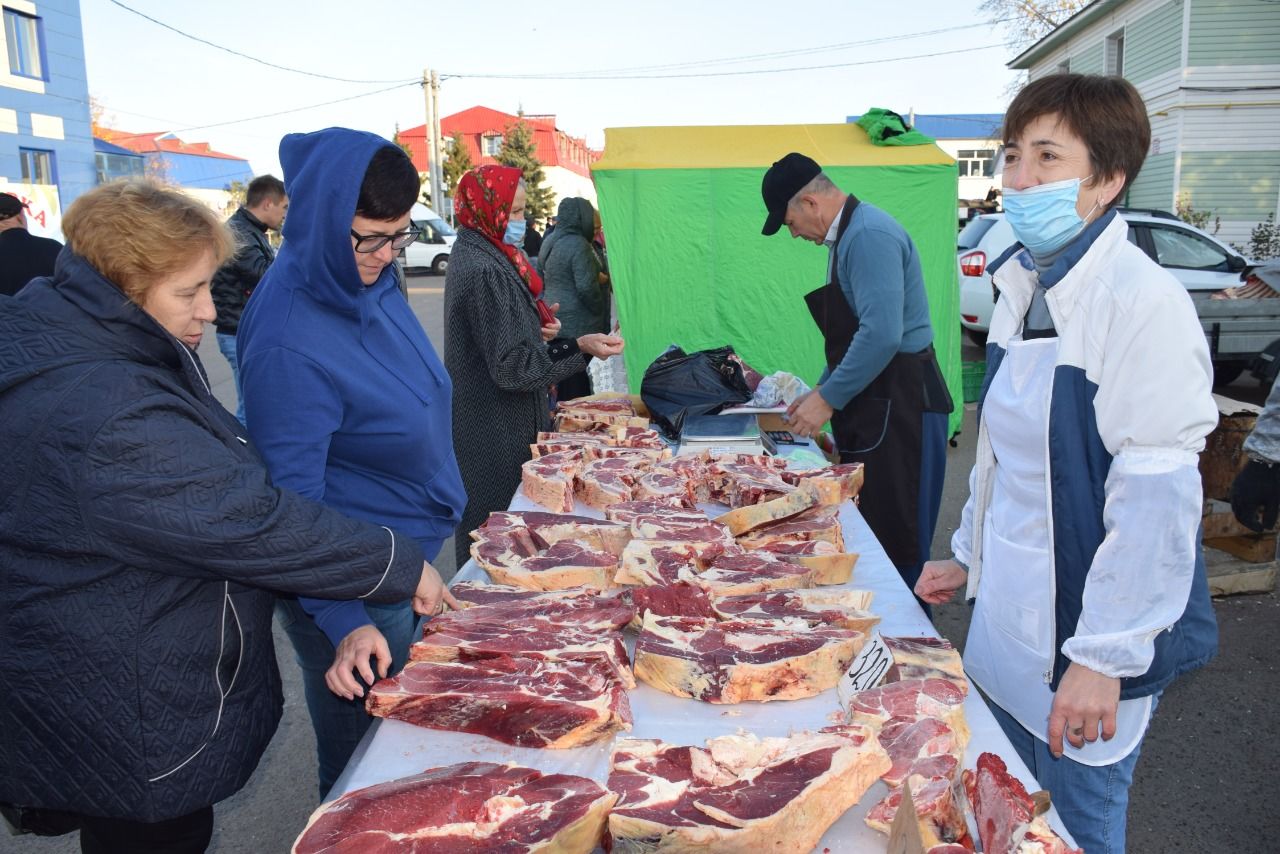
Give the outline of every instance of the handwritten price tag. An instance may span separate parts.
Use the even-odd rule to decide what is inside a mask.
[[[856,693],[879,685],[894,662],[891,651],[882,641],[878,632],[873,631],[862,649],[838,684],[838,695],[847,713],[851,696]]]

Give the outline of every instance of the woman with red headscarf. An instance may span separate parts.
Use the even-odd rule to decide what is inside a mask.
[[[555,318],[556,305],[548,306],[542,299],[543,282],[523,250],[525,191],[518,167],[483,166],[463,175],[455,194],[456,217],[461,228],[451,253],[445,288],[445,363],[453,382],[453,441],[467,496],[467,504],[454,540],[458,567],[467,560],[471,533],[491,512],[507,508],[538,431],[550,429],[548,386],[584,370],[587,356],[607,357],[622,352],[623,340],[617,335],[589,334],[575,339],[556,337],[561,326]]]

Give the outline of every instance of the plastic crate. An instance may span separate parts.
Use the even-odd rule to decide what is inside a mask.
[[[963,361],[962,366],[962,374],[963,396],[965,403],[976,402],[979,398],[986,369],[986,361]]]

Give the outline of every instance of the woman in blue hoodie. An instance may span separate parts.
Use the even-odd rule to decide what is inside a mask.
[[[401,149],[377,135],[337,128],[284,137],[279,151],[291,207],[283,229],[285,243],[243,313],[238,338],[248,429],[277,483],[353,516],[407,532],[418,541],[427,560],[433,559],[460,519],[465,497],[451,439],[451,383],[432,346],[397,285],[392,263],[398,250],[416,238],[408,214],[421,189],[417,172]],[[301,598],[280,600],[277,611],[294,646],[317,739],[321,796],[330,790],[371,721],[363,706],[364,686],[404,665],[415,622],[411,607]]]

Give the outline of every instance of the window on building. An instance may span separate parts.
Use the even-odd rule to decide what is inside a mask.
[[[1107,37],[1105,48],[1105,70],[1108,75],[1123,76],[1124,70],[1124,31],[1122,30]]]
[[[994,173],[994,164],[996,152],[994,149],[970,149],[957,151],[957,163],[960,177],[992,177]]]
[[[487,156],[497,156],[501,149],[503,138],[501,134],[494,134],[492,135],[487,135],[483,137],[483,153]]]
[[[100,184],[123,178],[140,178],[144,176],[145,170],[143,158],[100,152],[95,152],[95,161],[98,183]]]
[[[56,183],[56,177],[54,169],[54,155],[52,151],[32,149],[19,149],[22,179],[24,183],[52,185]]]
[[[7,8],[4,11],[4,23],[10,74],[39,79],[44,79],[40,33],[39,19]]]

